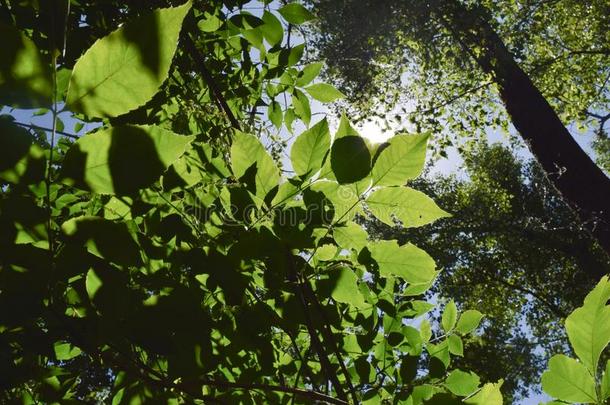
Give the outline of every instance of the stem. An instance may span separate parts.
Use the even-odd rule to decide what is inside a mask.
[[[57,130],[54,128],[48,128],[40,126],[33,124],[28,124],[16,121],[11,122],[16,125],[22,126],[22,127],[35,130],[42,130],[48,132],[53,132],[57,135],[60,135],[68,137],[74,139],[79,139],[80,137],[76,135]]]

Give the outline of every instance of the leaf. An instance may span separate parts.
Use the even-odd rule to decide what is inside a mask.
[[[311,191],[316,192],[321,192],[327,200],[326,203],[332,205],[332,219],[336,223],[350,221],[355,215],[355,214],[361,211],[361,205],[359,202],[359,195],[351,185],[341,185],[333,181],[316,181],[310,188]]]
[[[61,228],[68,241],[72,244],[84,245],[91,254],[118,264],[128,266],[136,266],[141,264],[140,248],[125,224],[120,222],[116,222],[98,217],[88,216],[81,216],[69,220],[63,223]]]
[[[50,106],[52,101],[53,85],[52,75],[50,64],[44,61],[42,56],[33,41],[28,38],[13,26],[0,23],[0,38],[2,38],[2,46],[0,46],[0,105],[8,105],[21,108],[30,108]]]
[[[272,47],[281,44],[283,38],[284,30],[282,25],[275,15],[265,10],[262,17],[264,24],[259,27],[264,37],[267,41]]]
[[[275,127],[279,129],[281,127],[282,123],[283,116],[281,107],[279,103],[275,101],[272,101],[267,108],[267,112],[269,120],[270,120]]]
[[[310,177],[319,170],[330,147],[331,140],[327,120],[323,119],[308,130],[304,131],[295,141],[291,150],[291,158],[293,169],[297,175],[306,178]]]
[[[359,251],[367,245],[367,232],[359,225],[353,222],[348,222],[343,226],[333,227],[333,235],[338,245],[345,249],[352,249],[356,251]]]
[[[310,105],[309,100],[305,94],[299,90],[295,88],[292,98],[292,103],[294,110],[295,114],[301,119],[306,126],[310,126],[309,125],[311,118],[311,109]]]
[[[349,184],[365,178],[370,173],[371,157],[370,152],[363,138],[356,136],[347,136],[335,140],[331,149],[331,164],[332,170],[339,184]]]
[[[321,62],[316,62],[306,65],[299,73],[296,81],[296,85],[301,87],[305,86],[315,79],[319,74],[324,64]]]
[[[421,135],[397,135],[391,138],[388,145],[379,153],[372,170],[373,186],[395,186],[404,185],[407,181],[418,177],[422,170],[425,162],[427,142],[429,138],[428,134]]]
[[[451,216],[446,212],[438,207],[434,201],[423,193],[408,187],[384,187],[376,190],[367,197],[366,202],[372,213],[381,221],[391,226],[395,225],[393,216],[399,219],[404,227],[419,227],[433,222],[438,219]]]
[[[452,299],[447,305],[442,315],[441,323],[443,328],[446,333],[451,331],[454,327],[456,323],[457,319],[457,308],[455,303]]]
[[[69,343],[61,342],[57,342],[54,346],[54,350],[56,359],[60,361],[64,361],[69,360],[81,354],[81,350],[77,347]]]
[[[44,150],[34,142],[33,136],[26,130],[17,126],[8,120],[0,119],[0,179],[15,184],[32,184],[42,181],[45,177],[46,164]]]
[[[564,401],[582,403],[595,403],[597,400],[595,381],[585,366],[577,361],[562,354],[552,356],[549,362],[548,370],[543,373],[542,378],[542,388],[544,392],[553,397]]]
[[[575,352],[585,366],[595,375],[597,371],[598,360],[601,353],[610,341],[610,306],[605,305],[610,297],[610,282],[607,276],[604,276],[597,285],[586,297],[584,301],[584,305],[571,313],[566,319],[565,324],[569,340]]]
[[[344,98],[346,96],[330,84],[323,83],[316,83],[305,88],[306,91],[315,99],[321,102],[332,102],[338,99]]]
[[[400,247],[394,239],[390,241],[379,241],[370,244],[369,248],[372,257],[378,264],[380,274],[385,277],[392,276],[398,276],[413,284],[427,283],[434,279],[436,275],[434,260],[424,251],[409,243]]]
[[[463,334],[467,334],[473,331],[478,327],[480,322],[483,317],[482,313],[476,310],[467,310],[461,314],[457,323],[456,330],[457,331]]]
[[[278,185],[280,177],[279,170],[271,157],[260,142],[255,136],[241,132],[236,131],[231,149],[231,167],[236,178],[241,178],[250,170],[255,170],[254,176],[255,194],[260,197],[263,198],[274,188]]]
[[[290,23],[298,25],[302,24],[315,18],[311,12],[301,5],[297,3],[290,3],[285,5],[278,10],[284,19]]]
[[[610,397],[610,361],[608,361],[607,360],[605,369],[603,373],[600,388],[600,401],[604,401]]]
[[[92,268],[87,272],[86,279],[86,289],[88,296],[92,299],[94,298],[98,290],[102,287],[103,283],[99,276],[95,272]]]
[[[167,77],[177,45],[182,22],[191,7],[190,1],[178,7],[159,9],[128,23],[105,37],[95,42],[75,64],[69,86],[66,102],[71,110],[92,117],[115,117],[126,113],[143,105],[153,97]]]
[[[330,275],[331,280],[334,284],[334,288],[332,291],[331,296],[335,301],[353,305],[356,307],[360,308],[368,306],[361,294],[358,287],[358,278],[350,268],[344,267],[340,267],[340,268],[331,272]]]
[[[88,134],[78,139],[69,150],[66,156],[62,170],[62,175],[64,182],[80,188],[102,194],[131,195],[151,185],[158,180],[168,167],[184,153],[194,137],[178,135],[159,127],[151,126],[126,126],[111,128]]]
[[[452,334],[447,338],[448,342],[449,348],[450,353],[457,356],[463,356],[463,344],[462,339],[458,336],[454,334]]]
[[[502,395],[500,389],[503,383],[501,379],[498,383],[488,383],[484,385],[480,391],[473,396],[469,398],[464,400],[464,403],[474,405],[503,405],[503,400]]]
[[[480,383],[480,379],[479,376],[472,372],[466,372],[459,370],[453,370],[448,376],[445,382],[445,386],[455,395],[464,397],[469,395],[475,391],[478,387]]]

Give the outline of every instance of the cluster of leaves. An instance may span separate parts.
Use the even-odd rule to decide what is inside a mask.
[[[550,359],[547,370],[542,376],[542,386],[544,391],[558,401],[548,402],[548,405],[555,405],[569,403],[592,403],[601,405],[606,404],[610,396],[610,361],[607,361],[605,368],[600,372],[599,367],[600,357],[610,342],[610,306],[606,304],[610,298],[610,280],[605,275],[597,285],[585,298],[583,306],[579,307],[566,318],[565,327],[571,345],[578,360],[562,354],[555,355]]]
[[[578,305],[599,280],[589,274],[593,268],[602,275],[610,271],[610,259],[585,230],[568,205],[563,201],[535,161],[517,158],[520,151],[496,144],[478,146],[462,154],[464,164],[457,174],[429,174],[416,180],[412,185],[428,195],[454,216],[420,228],[402,228],[397,222],[389,225],[369,216],[364,222],[367,231],[375,238],[412,242],[434,257],[438,267],[443,269],[429,293],[445,299],[454,299],[459,308],[476,308],[485,313],[486,319],[476,339],[470,342],[469,349],[457,363],[462,368],[474,371],[485,380],[504,379],[503,390],[505,402],[518,401],[539,390],[540,378],[551,355],[564,351],[569,344],[561,322]]]
[[[388,1],[354,1],[339,3],[329,0],[306,0],[318,18],[311,32],[317,51],[329,63],[329,77],[349,96],[351,106],[366,119],[374,112],[396,126],[417,126],[446,136],[438,140],[448,144],[460,136],[470,138],[491,128],[508,132],[510,120],[502,109],[491,78],[479,69],[472,57],[480,52],[478,48],[466,49],[440,16],[447,2],[433,0],[396,2]],[[518,2],[514,1],[477,0],[459,2],[468,5],[474,16],[489,23],[500,36],[515,59],[565,122],[576,123],[581,130],[596,129],[598,120],[589,113],[606,113],[610,104],[610,95],[607,90],[610,55],[608,30],[610,9],[605,0],[551,2],[547,1]]]
[[[462,338],[475,331],[483,315],[473,310],[458,314],[455,304],[448,303],[442,321],[443,332],[434,333],[429,321],[421,318],[434,307],[420,298],[438,276],[433,258],[414,245],[393,240],[370,241],[365,229],[352,220],[367,209],[383,221],[399,218],[408,226],[421,226],[448,215],[424,194],[403,185],[418,176],[424,165],[428,135],[398,135],[386,144],[372,147],[355,131],[344,116],[333,137],[324,118],[296,137],[290,158],[295,175],[287,180],[255,132],[257,107],[264,107],[275,127],[290,126],[296,116],[309,128],[311,116],[307,94],[324,102],[342,96],[332,86],[313,82],[322,65],[296,66],[305,47],[282,45],[284,24],[305,24],[313,16],[299,4],[286,4],[274,13],[266,2],[260,19],[232,2],[187,3],[146,12],[134,5],[108,9],[98,25],[86,9],[58,8],[67,22],[76,14],[78,30],[19,31],[17,25],[3,24],[8,52],[2,60],[2,104],[18,107],[49,108],[53,124],[49,131],[4,116],[0,122],[1,137],[0,250],[0,384],[3,400],[27,403],[314,403],[434,403],[501,404],[500,382],[483,384],[475,374],[451,368],[452,357],[464,355]],[[120,22],[120,28],[104,34],[71,63],[68,39],[83,26],[94,33],[109,21]],[[58,108],[101,126],[75,140],[63,130]],[[13,1],[8,13],[19,22],[23,11],[45,13]],[[279,108],[275,98],[284,93],[293,99]]]

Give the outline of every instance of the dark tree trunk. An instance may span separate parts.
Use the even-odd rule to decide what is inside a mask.
[[[485,18],[481,16],[478,10],[469,10],[457,0],[442,0],[436,4],[434,13],[475,60],[482,70],[491,75],[498,86],[500,95],[513,124],[527,144],[530,150],[544,169],[549,179],[565,200],[576,212],[586,228],[597,240],[602,248],[610,255],[610,180],[580,147],[563,124],[554,110],[529,77],[520,67],[497,33]],[[598,278],[602,273],[602,269],[585,269]]]

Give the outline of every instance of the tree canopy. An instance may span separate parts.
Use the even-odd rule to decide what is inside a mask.
[[[559,336],[561,319],[543,311],[523,317],[523,305],[539,302],[563,317],[572,355],[552,356],[541,381],[544,390],[559,401],[604,403],[609,395],[604,350],[610,339],[607,329],[608,280],[604,277],[571,315],[597,280],[578,278],[586,262],[607,265],[599,245],[584,233],[576,250],[568,243],[581,223],[555,193],[545,194],[552,187],[534,167],[523,180],[522,168],[501,149],[483,150],[467,162],[473,172],[470,186],[449,179],[435,185],[419,180],[433,134],[425,131],[401,132],[379,145],[361,136],[347,115],[321,117],[313,112],[313,102],[328,103],[342,99],[349,90],[320,81],[323,66],[304,36],[317,16],[304,4],[233,0],[39,1],[6,0],[0,3],[0,30],[3,36],[0,63],[0,291],[0,398],[4,403],[219,404],[447,404],[502,405],[540,369],[497,375],[484,357],[485,350],[506,353],[502,338],[517,334],[515,319],[526,319],[533,333]],[[451,1],[440,15],[466,14],[462,35],[477,29],[492,41],[494,32],[469,5]],[[538,239],[528,247],[505,231],[490,235],[482,227],[484,211],[497,223],[529,228]],[[478,283],[498,266],[495,282],[527,293],[513,298],[499,287],[495,296],[485,296]],[[529,255],[544,239],[555,249],[534,262],[506,254],[512,248]],[[391,234],[374,222],[362,222],[369,213],[387,226],[399,221],[410,233]],[[567,300],[553,300],[551,290],[568,286],[573,290]],[[536,284],[551,269],[557,276],[552,286]],[[463,271],[467,263],[485,269],[477,275]],[[513,73],[521,70],[514,60],[505,61]],[[33,117],[46,117],[48,125],[33,124]],[[509,113],[513,119],[522,120],[524,112]],[[452,257],[464,249],[462,263]],[[545,104],[534,90],[534,103]],[[491,51],[504,54],[499,43]],[[457,285],[463,279],[471,288]]]

